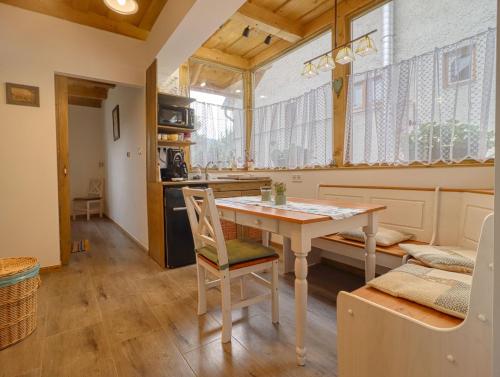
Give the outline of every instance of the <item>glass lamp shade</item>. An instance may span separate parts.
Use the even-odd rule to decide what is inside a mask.
[[[326,54],[321,57],[318,64],[318,70],[323,71],[327,71],[331,70],[335,68],[335,63],[331,55]]]
[[[302,74],[303,77],[310,78],[316,76],[318,73],[316,66],[311,62],[309,62],[304,64],[304,68]]]
[[[129,15],[133,14],[137,12],[139,7],[137,1],[135,0],[103,0],[106,6],[115,12],[125,15]]]
[[[365,56],[376,53],[377,51],[374,42],[369,36],[364,36],[359,42],[355,51],[355,53],[361,56]]]
[[[340,64],[347,64],[353,62],[355,59],[354,53],[352,51],[350,47],[342,47],[338,52],[335,61]]]

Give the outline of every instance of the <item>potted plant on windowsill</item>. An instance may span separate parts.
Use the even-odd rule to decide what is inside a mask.
[[[275,184],[274,182],[275,196],[275,205],[282,205],[286,204],[286,187],[285,183],[281,182],[276,182]]]

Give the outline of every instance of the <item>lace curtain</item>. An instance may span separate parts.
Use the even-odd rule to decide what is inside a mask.
[[[289,168],[323,166],[331,163],[332,153],[332,88],[330,82],[301,96],[282,102],[260,107],[254,109],[251,145],[251,156],[254,160],[255,168]]]
[[[428,164],[440,161],[450,163],[469,159],[484,161],[494,157],[495,47],[496,30],[490,30],[453,44],[390,66],[350,76],[347,106],[344,162],[354,164],[409,164],[413,162]]]
[[[245,117],[244,110],[230,107],[200,102],[195,102],[191,105],[194,109],[196,118],[195,123],[196,132],[192,133],[192,141],[197,143],[191,147],[191,165],[203,167],[210,161],[222,167],[230,167],[231,163],[235,162],[239,168],[244,165],[245,157]]]

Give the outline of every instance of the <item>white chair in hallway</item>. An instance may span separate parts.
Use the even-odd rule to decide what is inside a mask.
[[[77,197],[73,199],[72,214],[73,221],[75,220],[77,215],[82,214],[86,214],[87,220],[90,220],[90,215],[98,213],[101,218],[103,217],[103,208],[104,204],[103,197],[103,189],[104,184],[102,179],[91,179],[89,183],[88,193],[86,197]]]
[[[206,314],[207,308],[206,290],[220,284],[222,296],[222,344],[231,341],[232,321],[231,310],[246,307],[270,299],[272,303],[272,323],[279,322],[278,267],[279,256],[274,250],[258,243],[235,239],[226,242],[223,235],[221,224],[212,189],[192,189],[185,187],[183,192],[196,250],[196,256],[198,280],[198,315]],[[245,286],[248,277],[270,289],[268,293],[246,299]],[[241,286],[241,301],[231,304],[231,279],[239,278]],[[268,281],[256,273],[271,270],[272,279]],[[212,281],[207,280],[207,271],[218,278]]]

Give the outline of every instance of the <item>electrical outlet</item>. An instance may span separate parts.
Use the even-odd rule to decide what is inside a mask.
[[[302,176],[299,174],[293,174],[292,177],[292,182],[294,182],[298,183],[302,182]]]

